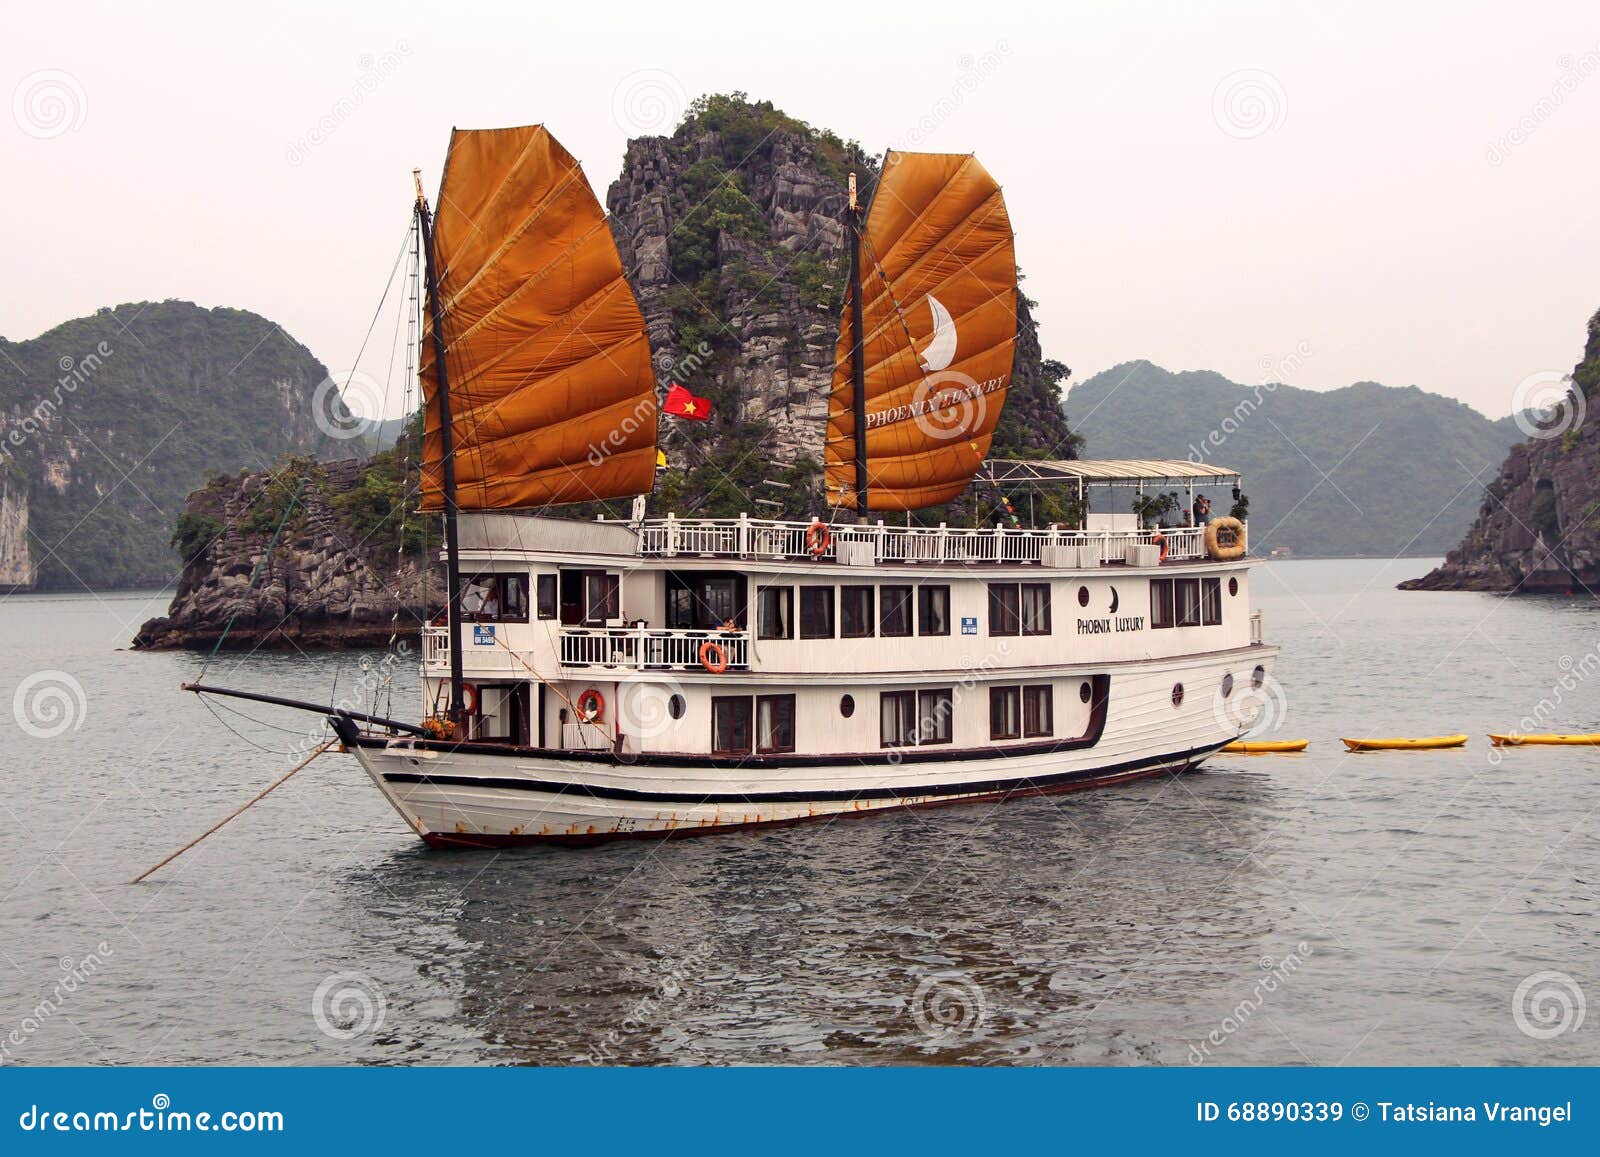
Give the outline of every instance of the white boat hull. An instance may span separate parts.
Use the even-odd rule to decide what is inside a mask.
[[[694,834],[908,808],[1078,790],[1188,770],[1248,729],[1249,722],[1202,693],[1175,707],[1172,693],[1175,679],[1197,687],[1213,685],[1220,670],[1238,670],[1244,655],[1236,651],[1178,661],[1153,662],[1098,679],[1105,679],[1105,707],[1083,736],[1041,742],[959,749],[929,746],[873,752],[718,760],[702,754],[577,752],[367,736],[346,744],[405,821],[429,844],[480,847],[539,842],[590,843],[614,838]],[[1270,667],[1274,649],[1253,647],[1247,660]]]

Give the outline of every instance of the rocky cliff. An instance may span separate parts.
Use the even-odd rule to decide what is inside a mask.
[[[273,322],[248,312],[169,301],[123,305],[65,323],[30,341],[0,343],[0,583],[24,585],[33,569],[41,589],[100,589],[170,583],[178,568],[168,540],[186,495],[212,471],[267,467],[284,454],[309,448],[320,439],[314,406],[327,370]],[[321,396],[343,416],[343,407],[324,389]]]
[[[1573,370],[1568,398],[1528,424],[1536,436],[1513,447],[1493,482],[1488,485],[1476,520],[1461,545],[1449,553],[1444,564],[1422,578],[1399,584],[1402,590],[1467,590],[1537,593],[1600,592],[1600,312],[1590,319],[1584,357]]]
[[[443,603],[444,573],[438,562],[423,566],[423,554],[437,554],[437,531],[429,550],[419,520],[400,524],[401,493],[410,491],[394,453],[372,459],[314,463],[307,459],[293,459],[276,471],[219,477],[191,495],[174,540],[187,558],[168,616],[144,623],[133,644],[140,648],[211,647],[221,638],[227,649],[382,646],[394,635],[411,636]]]

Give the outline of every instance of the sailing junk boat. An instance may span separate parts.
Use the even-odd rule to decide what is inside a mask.
[[[601,209],[572,156],[539,127],[453,133],[435,219],[418,185],[416,216],[426,268],[424,509],[443,513],[449,579],[447,624],[423,628],[423,725],[243,692],[193,687],[321,711],[403,819],[431,845],[482,846],[695,832],[1081,788],[1190,768],[1246,731],[1276,649],[1261,646],[1240,525],[1152,532],[1134,524],[1092,531],[897,527],[866,521],[868,511],[910,511],[954,499],[983,468],[992,482],[1091,484],[1238,480],[1231,471],[1188,463],[987,462],[1015,354],[1017,306],[1013,236],[1000,188],[973,156],[890,152],[865,213],[850,183],[850,275],[827,423],[824,476],[831,505],[857,511],[857,522],[685,519],[581,522],[518,513],[543,506],[648,493],[656,465],[657,396],[646,330]]]

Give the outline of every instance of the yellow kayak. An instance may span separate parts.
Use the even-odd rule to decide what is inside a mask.
[[[1490,733],[1489,737],[1495,746],[1548,745],[1600,745],[1600,733],[1582,734],[1537,734],[1527,735]]]
[[[1239,741],[1228,744],[1221,749],[1223,752],[1251,754],[1298,752],[1306,750],[1309,745],[1309,740],[1301,739],[1299,740],[1273,741]]]
[[[1457,735],[1413,738],[1400,738],[1342,739],[1351,752],[1360,752],[1382,750],[1417,750],[1461,747],[1467,742],[1468,736],[1464,734]]]

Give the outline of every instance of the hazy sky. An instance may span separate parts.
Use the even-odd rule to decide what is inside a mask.
[[[1076,381],[1128,358],[1322,389],[1367,379],[1454,394],[1494,417],[1508,413],[1518,382],[1576,361],[1586,319],[1600,304],[1600,5],[1576,3],[1005,4],[999,0],[817,5],[679,3],[195,5],[7,3],[0,80],[13,102],[0,127],[6,210],[0,229],[0,334],[19,341],[106,303],[173,297],[254,310],[278,321],[336,371],[350,368],[408,223],[414,165],[435,189],[449,129],[543,122],[579,157],[603,200],[630,137],[669,130],[695,94],[739,89],[869,146],[976,152],[1005,187],[1028,293],[1038,300],[1046,353],[1072,365]]]

